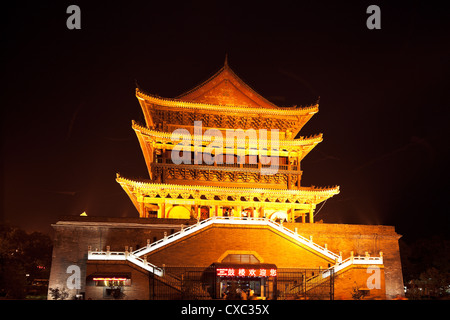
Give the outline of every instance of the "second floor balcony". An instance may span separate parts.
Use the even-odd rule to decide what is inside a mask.
[[[299,186],[302,173],[297,166],[293,166],[285,164],[280,164],[271,168],[276,170],[273,174],[264,174],[264,168],[268,169],[271,165],[241,163],[205,165],[162,163],[151,163],[152,177],[154,182],[163,183],[170,183],[196,185],[209,185],[233,187],[241,187],[249,184],[257,189],[262,183],[264,188],[289,189],[295,189]]]

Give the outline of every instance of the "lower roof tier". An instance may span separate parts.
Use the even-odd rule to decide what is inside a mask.
[[[339,186],[336,186],[328,188],[304,187],[295,190],[281,189],[229,187],[209,186],[191,185],[163,184],[127,179],[122,177],[118,174],[116,180],[122,187],[128,195],[139,212],[141,212],[143,206],[150,206],[168,202],[179,204],[204,205],[227,205],[231,206],[236,205],[257,207],[266,206],[277,208],[282,208],[296,210],[305,210],[309,211],[315,208],[317,204],[339,193]]]

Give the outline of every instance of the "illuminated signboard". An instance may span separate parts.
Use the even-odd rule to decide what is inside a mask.
[[[92,279],[95,281],[126,281],[127,279],[128,278],[116,277],[96,277]]]
[[[276,277],[277,275],[277,269],[271,268],[273,269],[259,268],[217,268],[216,271],[217,276],[226,277]]]

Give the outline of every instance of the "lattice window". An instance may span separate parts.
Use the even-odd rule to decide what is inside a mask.
[[[259,263],[260,261],[252,254],[228,254],[222,261],[222,262],[237,263],[246,264],[250,264]]]

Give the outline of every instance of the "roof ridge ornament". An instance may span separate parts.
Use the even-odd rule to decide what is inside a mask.
[[[229,67],[228,64],[228,53],[226,53],[225,56],[224,67]]]
[[[135,83],[135,87],[140,90],[142,90],[138,83],[137,79],[134,79]]]

